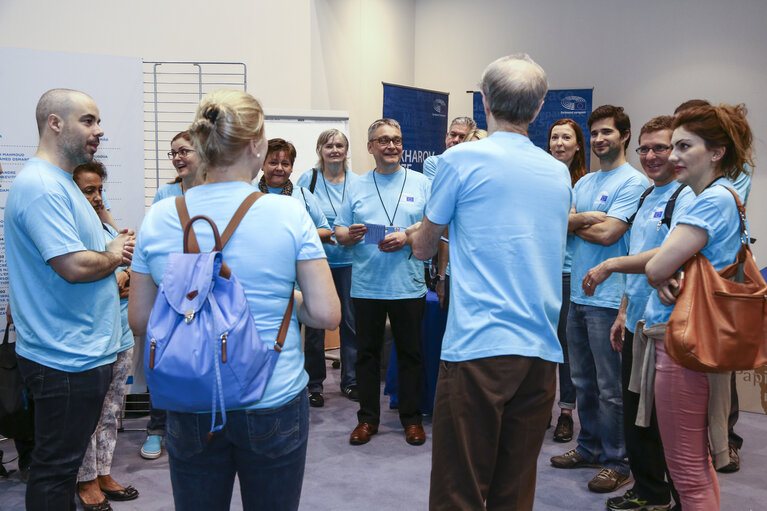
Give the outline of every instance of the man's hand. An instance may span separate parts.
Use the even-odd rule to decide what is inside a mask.
[[[619,313],[610,330],[610,340],[613,350],[620,353],[622,351],[625,337],[625,326],[626,316],[624,311],[623,313]]]
[[[126,271],[121,271],[117,273],[116,278],[118,286],[119,296],[121,299],[129,297],[129,292],[130,274]]]
[[[106,244],[107,251],[117,255],[122,259],[121,265],[126,266],[130,266],[132,259],[133,251],[135,247],[135,237],[133,229],[121,229],[117,237]]]
[[[367,232],[367,229],[364,224],[353,224],[348,227],[350,240],[354,243],[361,242]]]
[[[582,288],[586,296],[593,296],[597,286],[603,282],[612,275],[613,271],[610,266],[610,259],[609,259],[590,269],[584,277],[582,281]]]
[[[395,252],[403,248],[407,244],[408,238],[407,234],[404,232],[395,232],[387,235],[378,245],[379,250],[383,252]]]
[[[590,211],[586,212],[580,213],[582,215],[582,219],[586,225],[592,225],[603,222],[606,217],[606,212],[600,211]]]
[[[329,229],[322,228],[318,228],[317,230],[322,244],[336,245],[335,241],[332,237],[335,232]]]

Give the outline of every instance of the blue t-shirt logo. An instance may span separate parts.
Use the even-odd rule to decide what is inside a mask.
[[[651,216],[651,220],[658,220],[662,219],[664,211],[664,209],[662,208],[657,208],[652,212]]]
[[[609,195],[608,191],[604,190],[604,191],[599,192],[594,202],[595,206],[605,205],[609,199]]]

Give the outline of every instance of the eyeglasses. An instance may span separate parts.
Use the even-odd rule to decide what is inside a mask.
[[[392,143],[397,147],[402,146],[403,140],[401,137],[396,137],[392,138],[384,136],[385,137],[380,137],[375,139],[371,139],[372,142],[376,142],[379,146],[385,147]]]
[[[169,151],[167,154],[168,158],[172,160],[174,158],[178,155],[179,155],[184,158],[186,158],[190,153],[194,153],[195,151],[191,149],[183,148],[178,151]]]
[[[656,145],[651,147],[645,146],[641,146],[636,149],[637,154],[644,156],[648,154],[652,150],[656,154],[663,154],[669,152],[673,147],[670,145]]]

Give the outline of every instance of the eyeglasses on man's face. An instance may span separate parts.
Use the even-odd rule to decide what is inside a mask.
[[[388,145],[393,143],[396,147],[402,146],[403,140],[401,137],[392,137],[385,136],[381,137],[375,138],[370,141],[375,142],[382,147],[387,147]]]
[[[672,150],[672,145],[656,145],[652,146],[641,146],[636,149],[637,154],[644,156],[648,154],[652,150],[656,154],[663,154],[667,153]]]

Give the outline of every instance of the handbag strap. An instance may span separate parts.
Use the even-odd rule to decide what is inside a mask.
[[[281,323],[276,340],[275,339],[274,349],[281,353],[288,330],[292,316],[292,313],[294,305],[294,294],[291,290],[291,293],[288,304]]]
[[[218,232],[213,222],[208,217],[195,217],[195,220],[199,218],[203,218],[209,222],[213,229],[216,242],[215,250],[222,251],[225,246],[251,206],[257,200],[265,194],[258,192],[253,192],[245,198],[236,211],[224,230],[219,239]],[[175,204],[184,235],[184,253],[199,253],[200,250],[194,230],[191,228],[192,220],[189,215],[188,209],[185,202],[185,195],[176,197]],[[219,274],[223,277],[228,279],[231,271],[224,261]]]
[[[743,283],[745,279],[745,272],[744,268],[746,257],[750,256],[749,244],[750,240],[746,224],[746,214],[745,207],[742,203],[737,193],[730,187],[722,185],[733,195],[737,206],[740,225],[741,247],[737,255],[738,267],[736,272],[732,279],[735,283]]]

